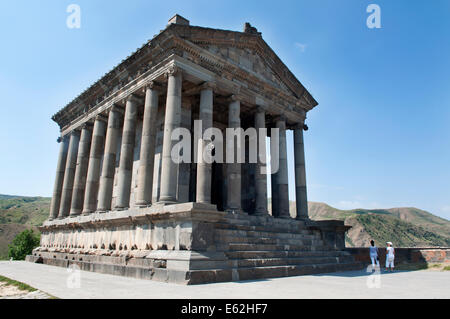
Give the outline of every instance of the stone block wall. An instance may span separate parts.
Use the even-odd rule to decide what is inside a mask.
[[[422,263],[439,263],[450,262],[450,247],[426,247],[422,248],[406,247],[394,247],[395,251],[395,264]],[[357,247],[355,248],[346,248],[345,250],[351,253],[354,257],[356,261],[366,262],[368,265],[370,262],[369,251],[369,247]],[[381,247],[379,251],[380,266],[385,266],[385,248]]]

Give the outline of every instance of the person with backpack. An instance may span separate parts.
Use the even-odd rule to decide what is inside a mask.
[[[387,242],[386,255],[386,270],[387,272],[390,267],[390,271],[394,271],[394,266],[395,252],[392,242]]]

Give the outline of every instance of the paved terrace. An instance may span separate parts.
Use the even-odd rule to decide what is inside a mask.
[[[0,266],[0,275],[22,282],[59,298],[161,298],[165,299],[176,298],[189,298],[193,299],[202,298],[222,298],[226,299],[243,298],[259,299],[264,298],[389,298],[450,298],[450,272],[428,271],[400,271],[393,273],[380,273],[380,288],[369,288],[366,280],[374,278],[364,271],[354,271],[338,273],[246,281],[187,286],[149,281],[89,272],[80,271],[80,288],[68,288],[68,283],[75,283],[71,279],[74,273],[64,268],[20,261],[1,261]]]

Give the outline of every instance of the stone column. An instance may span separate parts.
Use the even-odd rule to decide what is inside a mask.
[[[123,129],[119,168],[118,175],[118,191],[115,205],[115,209],[120,210],[126,209],[129,207],[131,187],[134,152],[136,129],[137,107],[140,100],[131,94],[127,99]]]
[[[303,134],[303,124],[298,124],[294,130],[294,147],[295,169],[295,175],[296,197],[296,219],[308,219],[308,212],[307,193],[306,182],[305,159],[304,149]]]
[[[276,119],[276,126],[279,130],[279,168],[278,172],[272,175],[272,215],[276,217],[283,218],[290,218],[289,209],[288,182],[287,154],[286,139],[286,125],[285,118],[281,116]]]
[[[268,215],[267,202],[267,174],[261,174],[261,170],[265,165],[266,169],[266,172],[268,172],[267,163],[261,163],[260,156],[263,156],[263,159],[266,159],[266,142],[265,138],[260,140],[260,134],[259,129],[265,128],[265,110],[259,106],[255,115],[255,127],[257,131],[258,151],[258,161],[256,165],[255,178],[256,203],[255,212],[256,215]]]
[[[84,198],[83,213],[85,215],[96,211],[97,207],[97,199],[99,186],[101,163],[104,148],[106,129],[106,123],[107,119],[101,115],[97,115],[95,119],[92,138],[87,175],[86,189]]]
[[[227,163],[227,204],[226,206],[228,211],[242,212],[241,199],[241,163],[237,163],[238,154],[236,153],[239,151],[236,145],[237,141],[235,141],[234,146],[234,151],[235,157],[233,163]],[[234,96],[232,96],[232,100],[229,105],[228,118],[228,128],[240,128],[240,101]],[[227,143],[227,148],[226,152],[229,152],[228,148],[230,147]],[[241,145],[241,147],[245,147],[245,145]]]
[[[111,210],[111,206],[113,186],[114,179],[116,158],[118,138],[120,133],[121,119],[123,112],[117,105],[113,105],[109,113],[105,144],[105,149],[103,158],[103,162],[100,181],[98,204],[97,210],[100,212],[105,212]]]
[[[192,162],[182,162],[179,164],[178,175],[178,184],[177,201],[180,203],[185,203],[190,201],[191,166]],[[181,120],[180,124],[181,128],[185,128],[191,132],[192,108],[192,100],[188,98],[183,98],[182,102],[181,115]],[[193,141],[190,141],[191,147]],[[191,160],[192,158],[192,149],[191,151]],[[194,197],[191,201],[195,201]],[[193,177],[192,180],[196,180]]]
[[[156,134],[156,124],[158,109],[158,96],[159,92],[155,89],[155,85],[152,81],[146,88],[146,90],[142,134],[140,156],[138,174],[138,186],[136,200],[136,206],[147,206],[151,204],[152,200],[152,192],[154,169]]]
[[[68,152],[67,156],[65,173],[60,206],[58,218],[63,218],[68,216],[70,211],[74,179],[76,167],[76,163],[79,144],[80,138],[80,131],[74,129],[70,134],[70,139]]]
[[[199,146],[195,142],[195,147],[199,150],[197,158],[197,177],[196,198],[196,202],[211,204],[211,176],[212,164],[204,161],[203,155],[206,149],[206,146],[212,141],[201,138],[198,140]],[[200,99],[199,118],[202,122],[202,138],[204,131],[213,126],[213,89],[211,84],[207,83],[202,89],[200,93]]]
[[[61,201],[62,190],[66,164],[68,148],[69,146],[69,140],[68,136],[58,137],[58,143],[61,143],[60,148],[57,165],[56,176],[55,178],[53,194],[51,203],[50,210],[49,220],[52,220],[58,217],[59,209]]]
[[[175,67],[172,67],[167,74],[168,78],[167,98],[166,103],[164,127],[164,131],[162,155],[161,181],[160,202],[165,204],[176,203],[177,201],[177,184],[178,164],[173,161],[171,157],[171,151],[176,142],[171,140],[171,135],[173,130],[180,127],[181,115],[181,101],[182,77],[181,70]]]
[[[92,130],[92,124],[85,123],[82,128],[76,167],[74,183],[72,197],[70,216],[74,216],[79,215],[82,213],[83,206],[87,172],[89,160],[89,153],[91,144]]]

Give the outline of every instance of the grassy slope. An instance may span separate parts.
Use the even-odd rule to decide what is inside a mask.
[[[17,234],[28,228],[32,228],[37,230],[35,226],[40,226],[49,215],[50,198],[34,197],[12,196],[8,195],[0,195],[0,259],[5,259],[7,255],[8,245]]]

